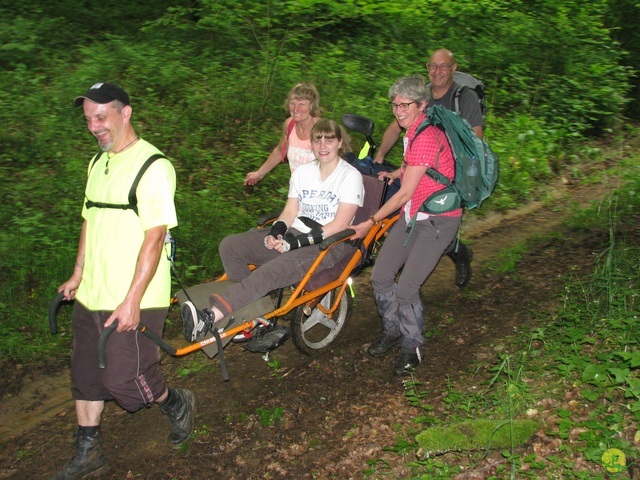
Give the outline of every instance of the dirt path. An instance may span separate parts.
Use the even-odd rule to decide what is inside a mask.
[[[418,412],[407,403],[402,383],[389,374],[394,358],[374,359],[366,355],[366,347],[380,332],[368,281],[369,271],[354,279],[356,295],[353,315],[344,338],[329,352],[313,359],[300,354],[290,341],[271,355],[280,366],[267,365],[260,356],[231,345],[226,351],[231,380],[223,383],[216,361],[202,361],[202,353],[181,359],[166,357],[163,362],[168,384],[191,388],[198,394],[199,406],[196,437],[184,449],[174,450],[165,442],[168,424],[156,407],[129,415],[110,402],[106,408],[103,424],[105,448],[113,469],[106,478],[179,479],[297,479],[362,478],[367,460],[384,457],[383,447],[394,444],[400,427],[409,425]],[[515,332],[532,318],[534,312],[549,308],[556,300],[563,278],[570,270],[585,271],[593,264],[593,251],[597,251],[599,239],[567,238],[545,242],[528,254],[514,274],[498,275],[483,267],[505,249],[532,237],[553,232],[574,209],[605,196],[603,186],[561,184],[550,206],[535,203],[510,214],[465,219],[464,238],[469,240],[474,251],[474,277],[469,287],[462,292],[453,285],[453,264],[445,258],[423,288],[428,324],[427,357],[415,375],[430,394],[425,403],[440,405],[447,381],[453,381],[474,362],[493,357],[500,339]],[[18,395],[5,397],[0,412],[0,478],[50,478],[70,456],[75,419],[68,391],[68,373],[29,380]],[[177,322],[177,311],[170,315]]]

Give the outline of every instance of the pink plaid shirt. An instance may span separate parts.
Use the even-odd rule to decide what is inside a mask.
[[[401,180],[408,166],[430,166],[436,169],[448,178],[453,179],[455,175],[455,162],[447,139],[443,131],[433,126],[429,126],[416,138],[415,134],[418,126],[425,119],[425,115],[421,114],[414,124],[408,129],[404,138],[405,145],[404,160],[401,171]],[[426,198],[433,193],[443,188],[443,185],[435,181],[425,174],[420,181],[410,201],[410,209],[409,214],[412,219]],[[454,217],[462,215],[462,209],[457,209],[440,215]]]

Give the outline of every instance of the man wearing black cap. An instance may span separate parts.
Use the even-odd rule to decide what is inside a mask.
[[[156,402],[169,419],[171,430],[169,440],[174,444],[181,444],[192,434],[195,417],[195,396],[188,390],[167,388],[159,368],[159,348],[136,329],[141,323],[161,336],[170,301],[170,264],[164,252],[166,231],[178,225],[174,203],[175,172],[171,164],[157,148],[137,136],[130,122],[132,111],[128,94],[114,83],[97,83],[74,101],[74,107],[82,106],[87,127],[98,143],[101,152],[90,161],[82,214],[83,220],[77,257],[73,274],[58,290],[67,300],[76,299],[72,316],[73,350],[71,365],[72,387],[79,427],[76,439],[76,453],[54,478],[59,480],[81,478],[90,474],[99,474],[109,469],[102,447],[100,422],[105,400],[113,400],[130,413]],[[97,344],[100,332],[114,322],[118,321],[116,333],[110,336],[106,346],[107,368],[99,369],[97,362]],[[129,190],[135,193],[133,202]]]

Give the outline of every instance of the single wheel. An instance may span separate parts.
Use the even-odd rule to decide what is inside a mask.
[[[305,315],[303,306],[296,308],[291,316],[290,327],[292,339],[297,349],[303,353],[312,356],[323,350],[341,334],[351,314],[353,301],[347,288],[341,297],[339,305],[332,318],[328,318],[318,307],[314,308],[309,316]],[[339,292],[340,287],[325,294],[319,304],[328,309]]]

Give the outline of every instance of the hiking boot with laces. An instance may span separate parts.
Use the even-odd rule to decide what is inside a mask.
[[[181,315],[183,322],[183,334],[187,341],[194,342],[204,337],[211,329],[214,323],[212,313],[206,310],[197,310],[194,304],[189,301],[185,301],[181,307]]]
[[[76,432],[76,446],[77,452],[67,463],[64,468],[53,477],[53,480],[71,480],[100,475],[107,472],[109,468],[106,457],[102,449],[102,440],[99,432],[94,436],[88,436]]]
[[[404,376],[409,374],[418,366],[421,361],[421,357],[420,353],[417,349],[415,353],[407,353],[403,352],[400,356],[395,365],[393,371],[396,376]]]
[[[171,431],[167,439],[175,445],[181,444],[188,439],[193,432],[195,424],[196,402],[195,396],[191,390],[183,389],[173,389],[169,388],[168,395],[164,402],[159,405],[160,409],[169,419]]]
[[[398,344],[398,340],[400,339],[400,335],[392,335],[385,333],[369,346],[367,350],[370,355],[376,357],[381,357],[385,355],[391,349]]]

